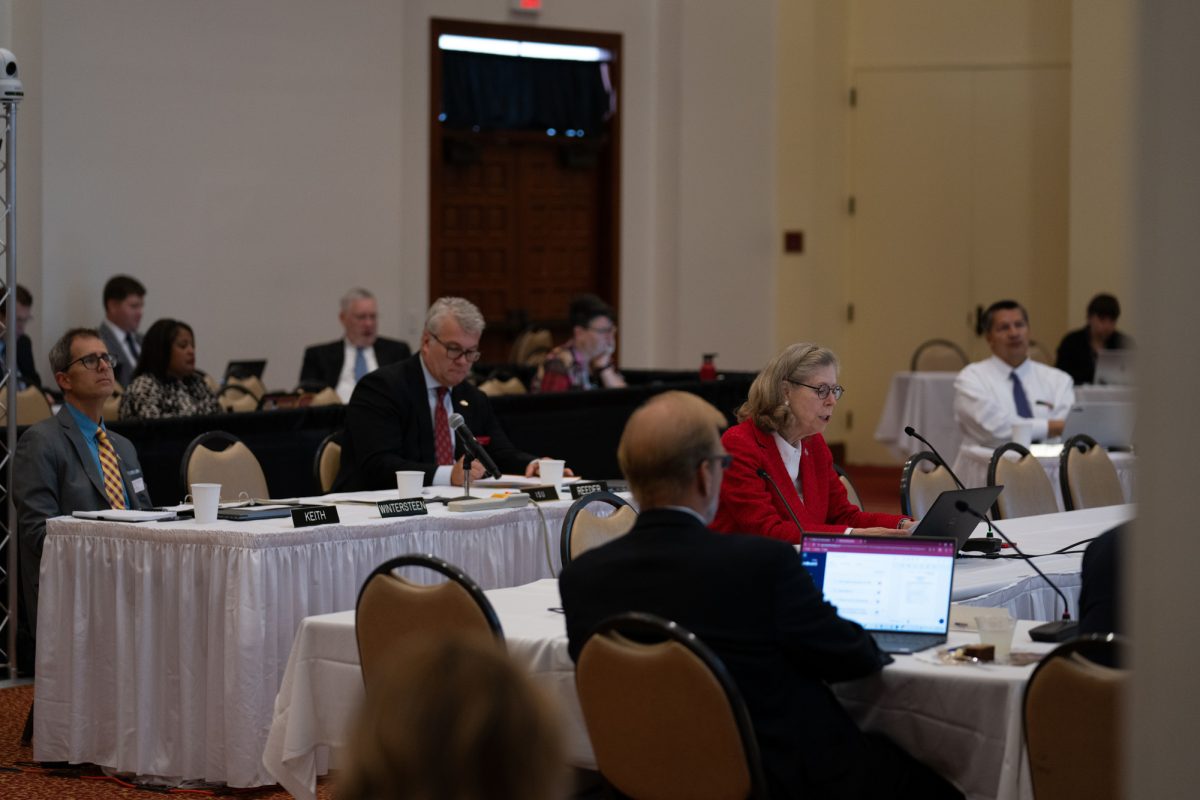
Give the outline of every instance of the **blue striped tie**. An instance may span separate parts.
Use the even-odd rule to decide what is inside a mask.
[[[1032,410],[1021,380],[1014,370],[1010,376],[1013,383],[1013,396],[1018,416],[1025,418],[1033,418]]]

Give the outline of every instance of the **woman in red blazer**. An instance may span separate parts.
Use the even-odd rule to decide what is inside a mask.
[[[721,442],[734,459],[721,485],[719,510],[711,526],[716,531],[757,534],[798,544],[802,533],[792,515],[807,532],[851,532],[861,535],[894,535],[908,530],[913,521],[899,515],[864,512],[851,503],[834,469],[832,455],[822,435],[844,390],[837,382],[838,361],[830,349],[802,342],[787,347],[757,376],[750,389],[747,402],[736,412],[740,423],[726,431]]]

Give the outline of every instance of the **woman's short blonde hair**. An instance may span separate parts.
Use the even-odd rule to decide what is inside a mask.
[[[350,741],[349,763],[338,779],[335,795],[340,800],[552,800],[565,796],[567,776],[557,714],[549,699],[496,643],[451,636],[431,638],[414,648],[403,648],[387,667],[387,678],[361,710]]]
[[[832,366],[836,372],[839,368],[839,362],[835,354],[828,348],[813,343],[795,343],[784,349],[760,372],[751,385],[747,400],[737,411],[738,422],[751,418],[759,428],[768,432],[776,432],[784,430],[791,418],[791,413],[786,403],[784,385],[786,379],[810,384],[812,374],[822,368]]]

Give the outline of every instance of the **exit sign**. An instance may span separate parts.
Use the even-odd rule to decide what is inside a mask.
[[[540,13],[543,9],[543,0],[512,0],[512,7],[515,12],[529,14],[535,14]]]

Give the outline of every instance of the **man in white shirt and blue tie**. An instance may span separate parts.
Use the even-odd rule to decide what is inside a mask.
[[[1029,358],[1030,336],[1028,314],[1025,308],[1014,300],[1002,300],[991,305],[984,314],[983,325],[992,356],[985,360],[968,365],[956,376],[954,410],[957,423],[964,436],[964,446],[975,444],[993,448],[1012,440],[1014,421],[1029,419],[1034,442],[1062,435],[1066,418],[1074,401],[1073,380],[1067,373]]]
[[[300,378],[301,388],[316,391],[328,386],[333,386],[343,403],[348,402],[358,381],[365,375],[382,366],[407,359],[412,354],[407,343],[378,336],[378,306],[375,298],[367,289],[353,288],[343,296],[340,303],[339,320],[344,330],[344,336],[341,340],[306,348]]]

